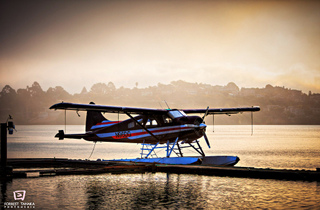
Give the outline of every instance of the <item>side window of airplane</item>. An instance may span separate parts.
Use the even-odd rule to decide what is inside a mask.
[[[146,124],[147,127],[156,126],[157,126],[157,121],[155,119],[151,119],[149,118]]]
[[[135,126],[135,122],[132,122],[128,124],[128,128],[131,129],[129,128],[134,128]]]
[[[163,120],[165,124],[171,124],[172,123],[172,119],[171,118],[167,116],[163,116]]]

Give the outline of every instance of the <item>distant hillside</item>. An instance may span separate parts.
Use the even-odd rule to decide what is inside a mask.
[[[0,93],[0,118],[1,122],[6,122],[9,114],[12,115],[16,124],[64,124],[64,112],[49,110],[50,105],[61,102],[88,103],[93,101],[97,104],[128,106],[158,108],[167,108],[164,99],[171,108],[205,108],[209,106],[213,108],[226,107],[261,106],[261,111],[254,114],[254,124],[320,124],[320,94],[314,94],[310,92],[306,94],[299,90],[295,90],[282,87],[275,87],[267,84],[265,88],[240,88],[235,84],[231,82],[225,86],[214,86],[200,83],[190,83],[181,80],[174,81],[169,84],[159,84],[155,86],[151,86],[147,88],[116,88],[112,82],[94,84],[89,91],[84,88],[81,93],[72,95],[65,91],[63,87],[59,86],[44,91],[38,82],[34,82],[31,87],[15,90],[7,84]],[[250,124],[250,114],[242,114],[230,116],[215,116],[215,124]],[[84,123],[85,113],[79,113],[83,116],[79,119],[75,113],[68,113],[67,124],[80,124]],[[212,117],[208,117],[205,122],[212,124]]]

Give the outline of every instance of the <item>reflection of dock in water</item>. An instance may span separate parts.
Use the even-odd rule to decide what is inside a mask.
[[[215,176],[223,176],[234,177],[251,178],[272,179],[291,180],[320,181],[320,169],[314,170],[296,170],[274,169],[266,169],[247,167],[222,167],[199,165],[176,165],[154,164],[113,161],[100,161],[80,160],[76,160],[60,158],[26,158],[24,159],[8,159],[8,165],[13,168],[12,177],[15,178],[40,177],[47,176],[70,175],[98,174],[109,173],[117,174],[124,173],[135,173],[160,172],[182,174],[193,174]]]

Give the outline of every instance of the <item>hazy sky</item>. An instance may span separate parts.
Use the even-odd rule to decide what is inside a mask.
[[[251,1],[221,1],[198,0],[194,1],[156,0],[137,1],[133,0],[75,0],[57,0],[51,1],[41,0],[1,1],[0,22],[0,88],[9,83],[14,89],[23,88],[37,80],[45,91],[50,87],[62,86],[70,93],[80,92],[84,86],[89,90],[93,84],[100,82],[107,83],[111,81],[118,87],[122,86],[132,88],[137,81],[140,88],[178,80],[216,85],[225,85],[229,82],[234,82],[240,87],[263,87],[267,84],[285,86],[289,88],[320,93],[320,1],[269,0]]]

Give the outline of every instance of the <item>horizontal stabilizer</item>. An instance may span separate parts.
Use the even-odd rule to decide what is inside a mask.
[[[65,134],[63,130],[59,130],[59,132],[54,136],[57,138],[59,138],[59,140],[63,140],[65,138],[82,139],[85,139],[93,135],[94,134],[83,133],[85,134]]]

